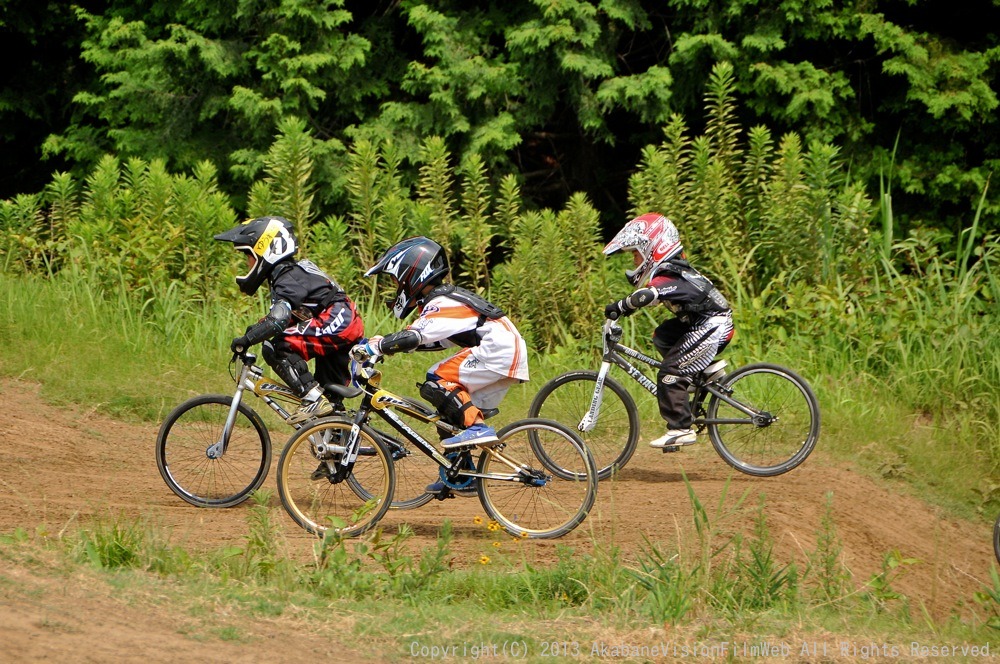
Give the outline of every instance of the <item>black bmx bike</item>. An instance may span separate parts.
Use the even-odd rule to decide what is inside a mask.
[[[788,368],[768,363],[748,364],[727,373],[727,362],[719,358],[693,379],[690,398],[696,432],[706,430],[717,453],[729,464],[743,473],[763,477],[781,475],[800,465],[815,448],[820,434],[820,411],[817,400],[807,382]],[[617,322],[608,319],[603,325],[603,354],[598,371],[573,371],[557,376],[542,387],[530,405],[529,416],[554,419],[579,431],[596,459],[599,479],[606,479],[624,467],[634,454],[639,439],[640,418],[634,397],[608,374],[612,366],[618,367],[652,396],[656,395],[656,383],[625,358],[630,358],[655,368],[661,361],[620,343],[624,332]],[[663,452],[676,452],[680,446],[667,446]]]
[[[440,414],[422,401],[390,392],[382,387],[382,374],[371,361],[357,368],[355,379],[364,394],[355,412],[312,420],[291,435],[280,456],[277,468],[278,492],[283,505],[296,523],[311,533],[322,536],[332,528],[338,536],[355,536],[373,527],[390,507],[411,508],[450,494],[477,496],[487,515],[513,536],[544,539],[562,537],[584,521],[596,499],[597,473],[594,459],[578,434],[560,423],[540,418],[517,420],[497,431],[497,443],[442,452],[406,422],[430,423],[450,436],[459,429],[441,420]],[[446,490],[438,494],[428,494],[422,489],[398,502],[393,497],[399,480],[394,464],[407,463],[414,451],[432,461]],[[392,429],[392,435],[377,430],[370,423],[375,417]],[[425,484],[435,477],[423,475]]]

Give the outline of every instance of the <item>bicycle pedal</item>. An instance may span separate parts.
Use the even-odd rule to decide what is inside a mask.
[[[678,452],[684,445],[674,445],[672,446],[665,446],[661,449],[663,453],[669,453]]]

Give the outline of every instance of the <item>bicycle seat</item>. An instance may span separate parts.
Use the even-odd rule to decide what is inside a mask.
[[[324,391],[329,395],[333,396],[337,399],[349,399],[354,398],[362,394],[362,389],[354,386],[348,386],[331,383],[324,385]]]
[[[720,359],[712,363],[703,370],[702,374],[705,378],[706,382],[719,379],[723,375],[728,364],[726,360]]]

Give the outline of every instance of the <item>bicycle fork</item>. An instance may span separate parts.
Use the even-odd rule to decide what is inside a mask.
[[[250,367],[244,364],[241,370],[236,389],[230,409],[219,440],[207,448],[206,455],[209,459],[216,460],[221,458],[226,452],[236,420],[238,409],[242,399],[242,395],[247,385],[247,378],[250,371]]]
[[[603,361],[596,379],[595,386],[589,409],[577,426],[577,429],[582,432],[590,432],[596,425],[603,397],[603,389],[605,381],[611,365],[609,361]]]

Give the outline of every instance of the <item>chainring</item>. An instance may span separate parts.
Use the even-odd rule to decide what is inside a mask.
[[[473,477],[465,477],[457,478],[457,481],[449,478],[447,468],[441,467],[439,471],[440,480],[456,495],[466,497],[475,496],[477,493],[477,478]],[[454,466],[457,459],[459,462],[459,469],[466,470],[475,471],[476,466],[471,454],[468,450],[460,450],[447,453],[443,456]]]

